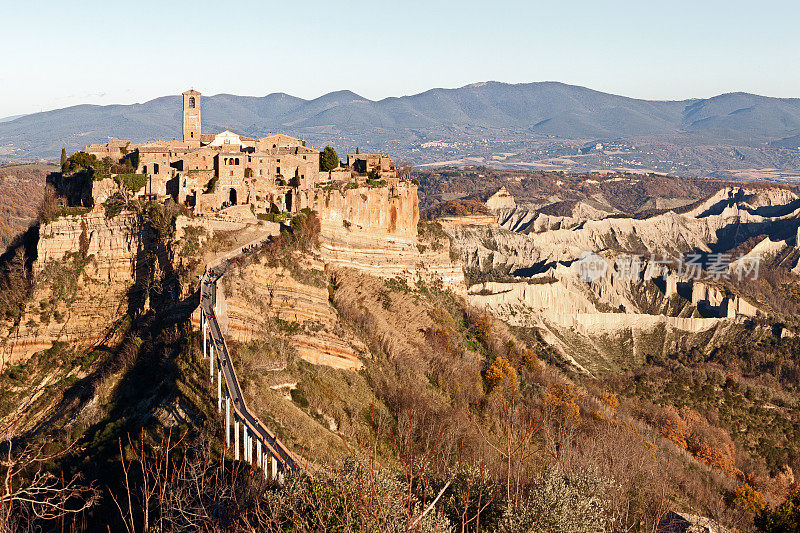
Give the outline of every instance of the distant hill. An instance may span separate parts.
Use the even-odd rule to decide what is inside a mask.
[[[710,98],[679,101],[648,101],[619,96],[556,82],[513,84],[485,82],[454,89],[433,89],[416,95],[372,101],[349,91],[333,92],[309,101],[281,93],[252,97],[223,94],[203,98],[203,130],[212,133],[228,128],[254,137],[279,131],[305,138],[314,146],[331,143],[342,152],[356,148],[390,151],[418,163],[472,156],[492,158],[474,143],[496,142],[517,143],[506,151],[530,153],[534,160],[540,156],[529,143],[549,143],[565,140],[570,148],[563,155],[574,153],[571,143],[636,139],[649,146],[729,146],[755,149],[733,151],[711,158],[691,152],[674,155],[678,164],[712,171],[751,157],[753,166],[792,167],[792,159],[770,152],[797,148],[796,138],[800,135],[800,99],[774,98],[742,93],[724,94]],[[0,124],[0,156],[19,159],[57,156],[63,145],[72,151],[92,142],[103,142],[110,136],[138,141],[180,136],[180,96],[165,96],[141,104],[100,106],[86,105],[27,115]],[[448,149],[422,147],[444,141]],[[602,159],[590,164],[604,166]]]

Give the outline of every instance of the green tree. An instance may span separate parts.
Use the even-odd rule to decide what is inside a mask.
[[[95,181],[99,181],[103,179],[111,176],[111,168],[114,162],[108,157],[106,157],[101,160],[97,160],[91,165],[92,173],[92,177]]]
[[[320,170],[326,172],[334,169],[339,166],[339,159],[338,155],[334,149],[330,146],[326,146],[323,151],[320,155]]]
[[[78,151],[68,158],[65,163],[65,172],[74,172],[82,170],[90,170],[98,161],[95,155],[80,151]]]
[[[755,517],[754,523],[758,531],[768,533],[800,533],[800,487],[795,483],[791,488],[785,501],[774,510],[764,509]]]
[[[64,171],[65,173],[67,161],[67,156],[66,149],[62,148],[60,159],[61,170],[63,174]]]

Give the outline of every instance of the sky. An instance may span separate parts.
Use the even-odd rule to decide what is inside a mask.
[[[487,80],[515,83],[559,81],[632,97],[651,99],[683,99],[739,91],[782,97],[800,97],[800,69],[798,65],[800,4],[797,0],[589,1],[454,1],[344,2],[152,1],[118,2],[106,1],[0,0],[0,118],[83,104],[135,103],[194,88],[208,95],[223,93],[258,96],[280,91],[308,99],[345,88],[372,100],[418,93],[434,87],[456,87]]]

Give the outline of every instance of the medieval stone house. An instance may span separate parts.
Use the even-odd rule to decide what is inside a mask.
[[[201,213],[214,212],[233,205],[249,204],[254,213],[283,212],[295,212],[305,207],[312,207],[314,186],[329,179],[332,174],[319,172],[319,151],[306,147],[302,140],[281,134],[272,134],[260,139],[246,137],[227,130],[217,134],[203,134],[201,130],[201,93],[191,90],[183,93],[183,140],[157,141],[137,144],[112,138],[108,143],[87,146],[85,151],[101,159],[107,157],[118,163],[126,160],[135,165],[136,172],[147,176],[147,183],[141,194],[161,199],[171,197]],[[394,167],[389,157],[381,156],[382,168]]]

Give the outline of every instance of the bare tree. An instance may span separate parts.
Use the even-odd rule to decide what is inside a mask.
[[[5,456],[0,462],[0,475],[4,481],[0,493],[0,533],[39,530],[42,523],[76,517],[96,504],[99,498],[99,490],[91,484],[87,485],[82,484],[80,476],[76,475],[69,479],[57,475],[45,468],[45,465],[67,454],[70,448],[55,454],[45,454],[42,446],[26,445],[20,450],[15,451],[11,439],[4,441]]]

